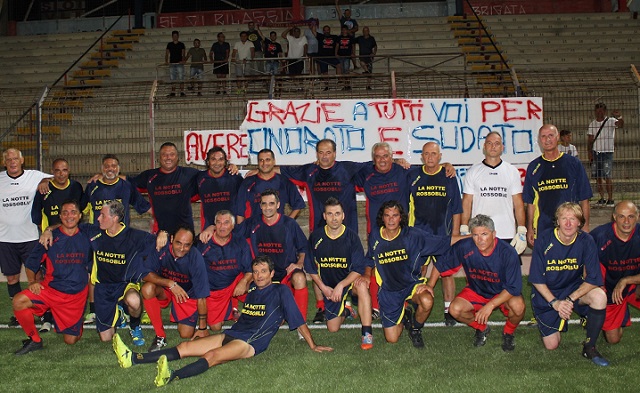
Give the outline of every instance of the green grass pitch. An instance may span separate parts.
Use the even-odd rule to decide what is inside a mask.
[[[414,349],[405,334],[397,344],[385,344],[381,328],[374,328],[374,348],[368,352],[359,349],[360,329],[351,328],[332,334],[323,329],[313,329],[312,333],[318,343],[336,348],[333,353],[318,354],[309,350],[306,343],[299,341],[296,333],[281,329],[266,352],[254,358],[221,365],[197,377],[178,381],[161,389],[168,392],[463,392],[636,392],[639,388],[640,335],[637,323],[626,329],[621,344],[609,345],[600,337],[598,344],[599,351],[610,360],[611,366],[602,369],[580,356],[584,331],[577,325],[571,324],[559,349],[552,352],[543,350],[537,329],[525,326],[532,313],[528,309],[525,320],[516,332],[516,349],[512,354],[501,351],[501,326],[495,326],[485,346],[477,349],[472,346],[473,330],[465,326],[446,328],[442,326],[427,326],[423,331],[426,347],[423,351]],[[21,329],[3,328],[0,332],[0,360],[1,392],[139,392],[154,391],[155,365],[139,365],[126,370],[119,368],[110,343],[101,343],[93,329],[87,329],[79,343],[69,347],[54,333],[43,334],[45,349],[20,357],[12,353],[20,347],[24,335]],[[6,324],[11,312],[5,284],[0,286],[0,323]],[[428,322],[442,322],[442,301],[437,298],[437,306]],[[180,340],[175,329],[167,329],[169,344],[176,345]],[[171,363],[171,368],[180,368],[194,359],[184,359]],[[148,326],[144,331],[148,344],[153,339],[153,332]],[[121,336],[128,345],[132,342],[125,330]],[[314,316],[313,302],[310,298],[309,320]],[[496,311],[492,319],[497,322],[504,319]],[[640,316],[638,310],[632,309],[632,317]],[[457,280],[457,288],[463,288],[463,280]]]

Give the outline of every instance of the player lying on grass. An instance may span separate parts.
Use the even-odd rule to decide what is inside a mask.
[[[121,340],[117,334],[113,337],[113,347],[121,367],[128,368],[135,364],[157,362],[158,373],[154,381],[157,387],[163,386],[172,381],[201,374],[211,367],[235,360],[250,358],[266,350],[271,340],[284,320],[287,320],[290,329],[297,329],[314,352],[332,351],[332,348],[316,345],[299,311],[289,288],[283,285],[271,282],[274,272],[273,261],[267,256],[257,256],[252,263],[252,274],[254,282],[249,291],[239,321],[224,333],[182,343],[176,347],[164,349],[150,353],[133,353]],[[167,362],[186,357],[200,357],[200,359],[178,370],[169,370]]]

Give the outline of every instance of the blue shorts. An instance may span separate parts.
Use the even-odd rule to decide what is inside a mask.
[[[96,327],[99,332],[105,331],[115,326],[118,318],[117,311],[118,303],[126,310],[126,306],[123,301],[125,293],[130,289],[140,290],[140,284],[124,283],[107,284],[99,283],[95,283],[94,300],[96,319]]]
[[[593,152],[593,160],[591,163],[592,177],[598,179],[602,178],[611,179],[612,177],[613,156],[613,152],[600,152],[602,153]]]
[[[343,73],[346,74],[349,72],[351,63],[351,58],[349,57],[340,57],[339,60],[340,65],[341,64]]]
[[[183,80],[184,78],[184,65],[182,64],[170,64],[169,66],[170,80]]]
[[[343,292],[342,297],[340,302],[334,302],[330,300],[323,296],[324,300],[325,308],[325,316],[327,320],[331,320],[338,317],[343,313],[345,304],[348,294],[352,287],[351,285],[344,289]]]
[[[532,307],[534,316],[538,323],[538,327],[542,337],[546,337],[557,332],[566,332],[568,329],[568,322],[562,319],[557,311],[548,305],[542,307],[532,300]],[[573,311],[582,317],[586,316],[589,309],[589,305],[579,305],[579,299],[575,301]]]
[[[202,78],[204,74],[204,70],[205,69],[192,66],[190,69],[190,78],[193,79],[202,79]]]
[[[279,74],[280,64],[279,65],[279,60],[267,60],[265,66],[265,70],[266,74],[270,75],[274,75]]]
[[[16,243],[0,242],[0,271],[6,276],[20,275],[23,264],[38,243],[38,239],[21,243]]]
[[[404,315],[404,309],[405,301],[410,300],[413,296],[418,285],[424,284],[424,281],[418,281],[404,290],[392,292],[384,290],[381,286],[378,292],[378,300],[379,302],[381,319],[383,328],[388,328],[400,324]]]

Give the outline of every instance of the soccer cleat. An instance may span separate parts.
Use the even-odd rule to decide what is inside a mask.
[[[320,308],[318,308],[317,312],[314,317],[313,322],[315,324],[320,324],[325,322],[325,316],[324,309]]]
[[[446,312],[444,314],[445,327],[446,326],[448,327],[455,326],[457,322],[456,319],[451,316],[450,313]]]
[[[145,341],[142,330],[140,326],[138,326],[130,330],[130,334],[132,338],[133,344],[137,346],[143,346],[145,343]]]
[[[527,324],[527,327],[533,328],[537,328],[538,324],[537,320],[536,320],[533,316]]]
[[[153,352],[157,351],[161,349],[167,345],[165,337],[156,336],[153,342],[150,347],[149,346],[148,352]]]
[[[87,313],[85,316],[85,318],[83,323],[86,325],[95,323],[95,319],[96,317],[95,313]]]
[[[600,206],[601,207],[606,205],[606,200],[603,198],[601,198],[597,201],[596,206]]]
[[[374,308],[372,310],[372,320],[376,320],[380,319],[380,311],[378,309]]]
[[[590,360],[596,365],[604,367],[609,366],[609,361],[600,354],[597,349],[593,346],[583,346],[582,356]]]
[[[118,333],[115,333],[112,339],[112,345],[118,361],[120,367],[124,368],[128,368],[132,366],[132,357],[133,353],[122,341]]]
[[[39,330],[39,333],[48,333],[52,328],[53,327],[51,323],[49,322],[44,322]]]
[[[119,305],[117,306],[118,318],[118,319],[116,323],[116,327],[122,329],[126,328],[129,317],[125,312],[123,307]]]
[[[421,329],[410,329],[409,331],[408,329],[409,336],[413,346],[418,349],[423,349],[425,345],[423,339],[421,331]]]
[[[157,387],[161,387],[167,385],[171,380],[172,371],[169,369],[166,355],[162,355],[158,360],[157,365],[157,374],[154,380],[154,382]]]
[[[405,329],[409,331],[414,328],[413,327],[413,322],[415,309],[414,308],[411,304],[407,302],[405,306],[404,311],[403,319],[402,319]]]
[[[141,316],[141,324],[145,324],[147,325],[151,324],[151,321],[146,311],[143,311],[142,315]]]
[[[43,349],[43,341],[37,342],[34,341],[30,338],[26,340],[23,340],[23,345],[19,350],[15,351],[15,355],[24,355],[26,354],[34,351]]]
[[[362,350],[368,350],[372,348],[373,346],[373,338],[372,334],[368,333],[367,333],[362,336],[361,346],[360,346]]]
[[[515,348],[515,338],[513,334],[509,334],[503,333],[503,338],[502,347],[503,351],[508,352],[513,351]]]
[[[345,305],[344,310],[344,314],[347,319],[353,319],[357,318],[357,313],[352,306],[348,305]]]
[[[16,316],[11,316],[8,323],[8,327],[20,327],[20,324],[15,317]]]
[[[479,347],[484,346],[487,340],[487,336],[489,335],[490,331],[490,326],[486,326],[485,330],[483,331],[482,331],[478,329],[475,330],[475,338],[474,345],[475,347]]]
[[[301,341],[305,341],[305,339],[302,334],[301,334],[299,330],[296,330],[298,337],[299,340]]]
[[[615,205],[615,204],[614,200],[609,199],[605,202],[605,206],[608,207],[614,207]]]

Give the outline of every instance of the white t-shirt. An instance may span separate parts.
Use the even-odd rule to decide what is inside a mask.
[[[296,38],[288,33],[287,37],[288,45],[288,53],[287,57],[292,58],[300,58],[304,56],[304,45],[309,45],[306,37],[302,35],[298,38]]]
[[[36,170],[24,170],[23,174],[14,179],[9,176],[6,171],[0,172],[0,242],[15,243],[21,243],[38,239],[39,235],[37,227],[31,220],[31,213],[34,197],[37,191],[38,185],[42,179],[52,176]]]
[[[561,144],[558,144],[558,150],[561,152],[571,156],[578,157],[578,153],[577,148],[572,144],[568,144],[570,145],[565,147],[565,146]]]
[[[481,214],[487,215],[494,221],[497,237],[501,239],[510,239],[515,236],[516,230],[513,201],[513,195],[522,194],[523,190],[519,170],[508,162],[502,161],[497,167],[493,168],[482,162],[473,165],[465,174],[463,193],[473,195],[473,203],[471,217]]]
[[[236,50],[237,54],[236,61],[249,60],[251,60],[251,48],[254,48],[254,44],[248,40],[243,43],[240,41],[236,42],[234,46],[234,50]]]
[[[607,119],[606,123],[594,143],[593,150],[600,153],[603,152],[614,152],[614,141],[616,125],[617,119],[612,117]],[[588,130],[587,135],[591,135],[595,137],[603,122],[594,120],[590,124]]]

